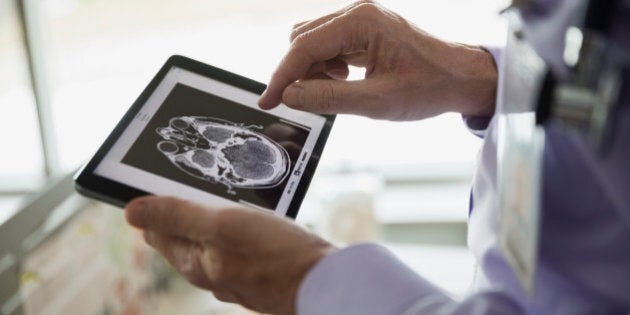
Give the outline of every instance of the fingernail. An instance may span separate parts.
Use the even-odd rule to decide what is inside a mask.
[[[294,84],[292,84],[286,88],[284,92],[283,99],[286,104],[291,107],[298,108],[303,107],[303,103],[304,87]]]

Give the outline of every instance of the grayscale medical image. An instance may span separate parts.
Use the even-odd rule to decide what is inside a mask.
[[[221,183],[227,186],[227,193],[236,194],[232,187],[258,189],[275,187],[280,184],[288,174],[290,165],[288,151],[274,141],[259,132],[264,128],[258,125],[247,126],[212,117],[190,116],[181,116],[170,119],[168,127],[160,127],[156,131],[165,140],[158,142],[157,147],[170,161],[184,172],[192,176],[214,183]]]
[[[246,203],[268,209],[275,209],[283,193],[302,151],[310,130],[301,124],[283,119],[260,110],[231,101],[182,84],[177,84],[157,111],[149,117],[141,110],[135,118],[149,121],[123,158],[122,163],[145,171],[233,201]]]

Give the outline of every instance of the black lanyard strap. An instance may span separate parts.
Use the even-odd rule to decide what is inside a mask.
[[[615,112],[619,97],[622,78],[623,65],[613,55],[614,48],[609,36],[620,0],[591,0],[585,3],[581,25],[572,26],[567,30],[565,44],[565,61],[570,69],[570,74],[567,79],[557,80],[551,70],[546,74],[540,93],[536,115],[537,123],[543,124],[552,119],[567,127],[579,130],[587,135],[596,150],[601,153],[605,153],[613,135],[611,131],[613,128]]]

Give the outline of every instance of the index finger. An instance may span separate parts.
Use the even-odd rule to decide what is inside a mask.
[[[196,241],[208,239],[213,233],[215,229],[213,217],[219,210],[201,206],[191,202],[172,197],[147,196],[134,199],[128,204],[125,212],[127,221],[133,226],[146,230],[154,231],[159,233],[183,238]]]
[[[283,90],[289,85],[304,76],[314,63],[330,60],[343,54],[367,49],[367,40],[365,36],[357,36],[360,28],[356,26],[357,21],[344,14],[334,18],[328,22],[302,34],[293,41],[291,47],[272,76],[267,88],[259,100],[258,105],[264,109],[270,109],[281,103]]]

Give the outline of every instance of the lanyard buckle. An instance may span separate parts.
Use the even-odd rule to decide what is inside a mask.
[[[619,99],[622,67],[615,62],[610,56],[610,46],[606,37],[601,33],[591,30],[585,30],[575,27],[570,27],[566,33],[565,40],[564,61],[571,70],[568,79],[561,82],[548,78],[545,82],[541,96],[541,101],[537,110],[537,123],[542,123],[552,118],[569,128],[573,128],[586,133],[594,148],[600,152],[604,151],[610,142],[612,136],[610,131],[614,114],[615,106]],[[548,101],[544,100],[545,89],[547,93]]]

